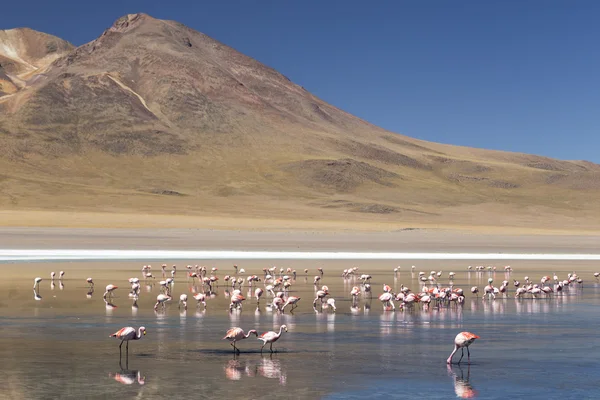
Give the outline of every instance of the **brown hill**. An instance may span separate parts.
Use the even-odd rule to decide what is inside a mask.
[[[158,20],[142,13],[121,17],[96,40],[74,49],[61,39],[29,30],[0,31],[0,164],[0,208],[8,210],[64,210],[201,215],[344,221],[393,221],[400,224],[489,225],[596,229],[600,220],[595,199],[600,192],[600,166],[587,162],[570,162],[529,155],[459,147],[426,142],[385,131],[320,100],[273,69],[177,22]]]

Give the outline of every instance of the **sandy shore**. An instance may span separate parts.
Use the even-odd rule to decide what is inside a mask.
[[[428,230],[424,229],[389,232],[325,232],[319,231],[261,232],[245,230],[178,229],[105,229],[83,228],[30,228],[0,228],[0,248],[5,249],[150,249],[173,250],[227,250],[268,251],[343,251],[410,252],[533,253],[595,253],[599,251],[600,236],[588,235],[539,235],[523,234],[519,235],[471,233],[462,231]]]

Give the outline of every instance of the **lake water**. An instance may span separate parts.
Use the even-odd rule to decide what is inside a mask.
[[[158,282],[142,283],[142,291],[136,307],[128,296],[128,277],[140,276],[141,262],[88,262],[1,264],[4,278],[0,283],[0,370],[4,383],[0,397],[13,399],[152,398],[262,398],[347,399],[415,397],[430,399],[468,398],[593,399],[600,397],[599,338],[597,331],[600,321],[600,283],[593,276],[594,262],[513,263],[514,273],[467,272],[465,261],[415,261],[415,274],[409,273],[411,262],[404,262],[398,276],[391,272],[397,262],[273,261],[217,261],[207,264],[218,266],[221,283],[205,312],[191,301],[187,311],[177,309],[178,295],[200,289],[185,278],[184,262],[179,261],[172,303],[157,313],[152,308],[159,290]],[[449,271],[457,272],[453,283],[467,291],[476,284],[481,290],[491,276],[498,287],[505,278],[511,281],[509,296],[486,302],[468,293],[465,305],[424,309],[422,305],[406,311],[386,312],[377,298],[385,282],[397,290],[401,283],[419,292],[418,271],[444,270],[440,285],[447,285]],[[274,265],[294,268],[299,272],[289,294],[303,298],[294,313],[279,314],[265,309],[269,298],[264,294],[259,308],[249,295],[242,311],[227,312],[229,302],[222,276],[233,273],[232,263],[241,262],[247,273],[262,276],[262,268]],[[522,281],[526,274],[538,283],[542,275],[558,274],[563,279],[573,270],[584,278],[584,288],[572,288],[562,295],[538,299],[515,299],[512,278]],[[279,352],[259,354],[261,342],[251,338],[237,344],[243,353],[235,357],[228,342],[220,339],[231,325],[262,332],[278,329],[282,323],[290,328],[274,346]],[[340,278],[342,269],[355,265],[372,275],[373,299],[361,297],[357,307],[351,308],[350,289],[359,282]],[[472,364],[448,367],[444,362],[452,350],[455,334],[467,330],[482,337],[470,347]],[[145,326],[148,333],[141,341],[131,341],[128,362],[119,363],[119,341],[108,336],[123,326]],[[318,265],[326,271],[320,284],[327,284],[338,309],[312,310],[315,288],[312,283]],[[104,303],[102,295],[108,282],[119,286],[111,306]],[[62,285],[57,278],[51,286],[50,271],[66,271]],[[85,278],[93,276],[96,290],[89,296]],[[35,300],[32,278],[43,277]],[[158,263],[152,269],[160,281]],[[303,268],[311,269],[306,277]]]

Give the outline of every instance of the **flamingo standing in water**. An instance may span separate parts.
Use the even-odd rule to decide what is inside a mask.
[[[395,306],[393,302],[393,300],[394,296],[390,293],[388,292],[384,292],[379,298],[379,300],[383,303],[384,311],[391,305],[393,310],[395,310]]]
[[[138,340],[142,338],[142,336],[146,335],[146,330],[143,326],[139,328],[138,332],[132,327],[125,327],[116,332],[108,337],[114,337],[122,341],[119,347],[120,351],[120,359],[121,357],[121,351],[123,342],[127,342],[126,345],[126,352],[128,357],[128,344],[130,340]]]
[[[258,304],[263,293],[263,290],[261,288],[257,288],[255,291],[255,296],[257,301],[257,305]]]
[[[117,286],[110,284],[106,286],[106,290],[103,296],[106,299],[108,295],[108,297],[112,297],[112,292],[118,288]]]
[[[40,277],[36,277],[34,280],[34,284],[33,289],[35,290],[39,289],[39,284],[42,280],[42,278]]]
[[[90,277],[86,279],[86,281],[90,286],[90,288],[93,288],[94,287],[94,283],[92,278]]]
[[[226,339],[230,341],[230,345],[233,346],[233,350],[238,353],[241,351],[236,347],[235,343],[240,340],[247,339],[251,334],[255,334],[258,337],[257,331],[253,329],[249,331],[245,334],[242,328],[237,327],[233,327],[227,331],[225,335],[222,340]]]
[[[316,294],[317,297],[314,299],[313,304],[313,308],[316,308],[316,304],[317,300],[320,300],[322,307],[322,305],[324,301],[323,299],[329,294],[327,290],[318,290]]]
[[[266,332],[259,336],[258,339],[259,340],[263,341],[263,344],[261,348],[261,354],[262,354],[264,347],[267,343],[270,343],[270,349],[271,353],[273,353],[272,344],[278,340],[282,334],[283,330],[288,331],[288,329],[286,325],[281,325],[278,333],[271,331]]]
[[[59,274],[59,280],[63,280],[62,279],[65,273],[64,271],[60,271]]]
[[[203,293],[198,293],[193,296],[194,298],[197,302],[197,305],[198,307],[201,302],[204,306],[204,308],[205,310],[207,306],[206,303],[206,295]]]
[[[187,302],[188,298],[187,294],[181,294],[180,297],[179,306],[180,308],[183,303],[184,309],[185,310],[187,310]]]
[[[159,305],[162,305],[163,308],[165,308],[165,302],[169,301],[173,298],[170,295],[160,294],[157,297],[157,301],[154,306],[154,310],[156,311],[157,310]]]
[[[294,296],[291,296],[287,298],[284,305],[281,307],[282,313],[287,305],[291,305],[292,307],[290,311],[291,313],[297,306],[298,301],[302,298]]]
[[[54,281],[55,276],[55,272],[53,270],[50,275],[51,276],[51,280]]]
[[[467,347],[468,357],[468,362],[470,365],[470,356],[469,347],[474,341],[480,337],[472,333],[468,332],[460,332],[456,337],[454,341],[455,343],[455,347],[447,360],[447,364],[452,364],[452,358],[456,352],[460,347],[461,351],[461,357],[458,362],[459,365],[464,355],[464,348]]]

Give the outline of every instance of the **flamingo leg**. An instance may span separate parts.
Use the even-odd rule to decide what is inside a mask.
[[[272,341],[270,344],[270,352],[273,353],[272,345]]]
[[[262,345],[261,350],[261,355],[263,352],[263,350],[266,344],[266,342]]]
[[[464,356],[464,348],[461,348],[461,356],[458,362],[459,365],[461,361]]]
[[[468,347],[467,346],[468,358],[468,363],[470,366],[470,352]]]

